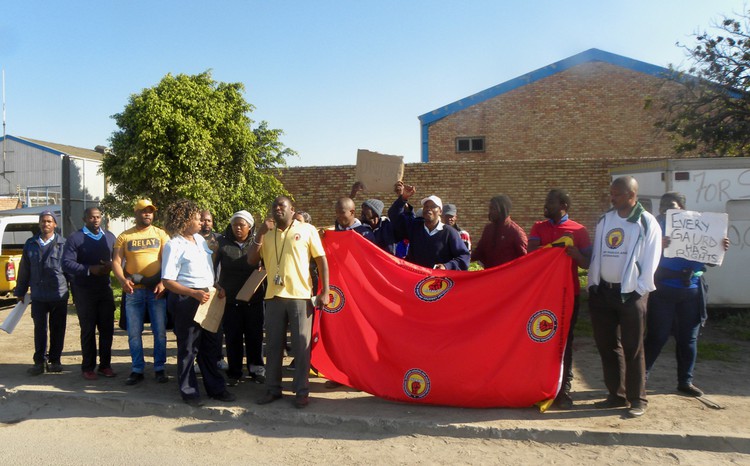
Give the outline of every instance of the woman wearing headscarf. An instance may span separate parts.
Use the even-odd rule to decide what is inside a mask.
[[[162,265],[162,279],[166,289],[170,292],[167,299],[167,309],[174,317],[174,331],[177,341],[178,386],[183,400],[191,406],[202,406],[194,365],[196,358],[208,396],[214,399],[227,402],[233,401],[237,398],[226,390],[226,382],[216,364],[221,356],[218,334],[202,328],[194,319],[198,307],[210,299],[209,289],[214,283],[213,263],[211,257],[212,253],[205,240],[200,234],[200,207],[188,200],[180,200],[171,204],[167,209],[165,229],[171,238],[164,247]]]
[[[501,194],[492,198],[489,203],[489,211],[488,215],[490,223],[486,225],[479,241],[471,255],[471,260],[481,262],[485,268],[493,267],[513,260],[526,254],[528,242],[524,230],[510,219],[511,201],[507,195]]]
[[[219,237],[216,263],[220,270],[217,288],[220,297],[226,297],[223,325],[225,334],[228,365],[227,374],[229,386],[236,386],[243,377],[243,356],[246,355],[248,375],[255,383],[265,383],[265,369],[262,355],[265,281],[258,288],[249,301],[236,300],[237,294],[254,270],[258,269],[259,264],[247,264],[247,249],[252,241],[254,230],[254,219],[249,212],[242,210],[233,214],[224,235]]]

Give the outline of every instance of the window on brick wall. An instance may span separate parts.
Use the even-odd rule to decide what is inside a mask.
[[[485,148],[485,137],[460,137],[456,139],[456,152],[484,152]]]

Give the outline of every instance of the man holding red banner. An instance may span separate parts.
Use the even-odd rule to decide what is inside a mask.
[[[561,409],[572,409],[573,402],[570,396],[572,374],[572,348],[574,327],[577,321],[579,305],[580,285],[578,278],[578,266],[585,269],[589,268],[592,247],[588,233],[585,227],[569,218],[568,213],[571,202],[570,197],[566,191],[561,189],[553,189],[548,192],[544,206],[544,215],[547,220],[534,223],[528,238],[528,252],[533,251],[541,246],[551,244],[562,237],[567,235],[573,239],[573,246],[566,247],[566,254],[572,258],[572,270],[574,297],[573,313],[571,319],[564,353],[563,378],[560,390],[555,400],[555,405]]]
[[[661,230],[656,220],[637,200],[638,184],[634,177],[626,176],[615,179],[610,188],[610,197],[613,208],[602,216],[597,225],[592,257],[588,276],[590,313],[595,341],[601,357],[605,383],[609,393],[607,399],[594,405],[598,408],[614,408],[630,406],[628,417],[640,417],[645,413],[646,407],[644,340],[648,294],[655,289],[653,277],[661,255]]]
[[[389,210],[388,215],[394,225],[394,229],[397,241],[408,238],[410,246],[405,260],[424,267],[447,270],[468,270],[470,254],[459,234],[454,228],[447,227],[441,222],[442,208],[442,202],[440,198],[434,195],[422,199],[423,214],[422,218],[415,218],[414,213],[404,210],[409,198],[417,192],[414,186],[406,185],[400,180],[395,188],[399,198],[394,202]]]

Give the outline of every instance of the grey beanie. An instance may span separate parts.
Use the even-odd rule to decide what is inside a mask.
[[[377,199],[368,199],[362,203],[362,206],[366,206],[372,209],[377,215],[377,216],[381,216],[384,207],[384,203],[381,201]]]

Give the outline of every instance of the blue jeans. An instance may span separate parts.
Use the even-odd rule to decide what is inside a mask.
[[[645,351],[646,371],[651,370],[663,347],[671,335],[675,335],[678,384],[683,385],[691,384],[693,380],[693,372],[697,355],[697,341],[701,323],[702,297],[698,288],[677,288],[662,286],[650,295],[647,319],[647,335],[644,343]]]
[[[156,299],[153,290],[144,288],[134,289],[133,294],[125,294],[126,301],[125,306],[127,324],[128,340],[132,362],[132,372],[142,374],[145,368],[142,336],[145,313],[149,312],[151,327],[154,338],[154,371],[164,371],[166,360],[166,299]]]

